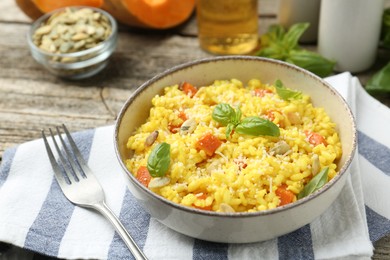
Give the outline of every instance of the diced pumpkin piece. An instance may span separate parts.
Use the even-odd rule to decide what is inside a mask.
[[[140,166],[138,170],[136,175],[136,179],[142,184],[147,187],[148,187],[149,183],[151,180],[151,176],[146,166]]]
[[[178,117],[184,121],[186,121],[188,119],[187,116],[183,110],[180,110],[178,116]]]
[[[292,191],[288,190],[286,185],[281,185],[276,189],[275,193],[280,199],[279,207],[290,203],[294,201],[295,195]]]
[[[307,138],[309,143],[315,146],[322,144],[325,146],[329,145],[328,144],[325,138],[321,135],[317,133],[309,131],[306,131],[304,132]]]
[[[190,97],[192,97],[196,94],[197,90],[197,88],[191,84],[187,82],[184,82],[181,84],[181,88],[184,93]]]
[[[208,133],[199,139],[196,144],[196,148],[199,150],[204,150],[205,152],[208,156],[212,156],[222,143],[217,137],[210,133]]]

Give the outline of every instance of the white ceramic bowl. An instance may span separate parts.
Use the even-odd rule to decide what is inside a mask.
[[[345,183],[348,173],[347,169],[352,159],[356,146],[356,127],[351,111],[342,97],[328,84],[320,78],[309,72],[283,62],[258,57],[240,56],[224,56],[196,61],[175,67],[156,76],[142,85],[127,101],[120,112],[116,123],[114,140],[116,153],[125,174],[125,179],[131,192],[142,206],[155,218],[170,228],[186,235],[200,239],[211,241],[233,243],[242,243],[268,240],[293,231],[309,223],[325,211],[337,197]],[[300,90],[310,95],[315,106],[324,107],[331,119],[337,124],[337,128],[342,144],[343,154],[339,164],[339,174],[318,191],[296,202],[269,210],[252,213],[222,213],[200,210],[176,204],[154,193],[139,183],[127,169],[123,160],[129,156],[126,146],[129,137],[137,127],[144,123],[148,117],[152,98],[157,94],[162,92],[164,87],[186,81],[198,86],[211,84],[215,79],[230,79],[235,78],[245,82],[253,78],[259,78],[262,82],[273,84],[277,78],[281,80],[292,89]]]

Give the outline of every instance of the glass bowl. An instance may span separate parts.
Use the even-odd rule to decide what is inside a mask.
[[[60,77],[70,79],[82,79],[92,76],[96,74],[106,67],[109,58],[115,49],[117,41],[117,22],[110,14],[100,9],[83,6],[73,6],[71,7],[58,9],[42,16],[33,23],[28,33],[28,44],[32,55],[35,60],[53,74]],[[58,48],[54,50],[46,50],[39,47],[34,43],[34,35],[41,26],[60,13],[72,10],[85,9],[89,9],[107,18],[108,23],[111,27],[111,31],[104,40],[89,48],[85,47],[85,49],[73,52],[61,53],[58,46]],[[84,36],[92,37],[95,33],[89,31],[89,33],[85,33]],[[58,38],[62,38],[65,33],[64,33]],[[53,39],[53,43],[55,45],[54,43],[56,39]],[[71,30],[68,26],[67,30]],[[73,25],[76,26],[77,22]],[[57,36],[52,37],[58,37],[58,33]]]

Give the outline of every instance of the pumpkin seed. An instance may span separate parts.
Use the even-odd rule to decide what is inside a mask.
[[[97,27],[96,30],[94,37],[95,39],[99,39],[103,37],[105,32],[105,29],[102,27]]]
[[[96,46],[96,44],[92,43],[88,43],[84,46],[88,49],[89,49]]]
[[[207,168],[208,169],[206,169],[209,174],[210,174],[214,171],[218,170],[221,164],[223,164],[223,159],[217,159],[213,161]]]
[[[71,40],[72,35],[71,32],[68,31],[68,32],[62,35],[61,38],[66,41]]]
[[[150,146],[154,143],[157,138],[159,134],[159,132],[157,131],[153,131],[146,139],[144,145],[146,146]]]
[[[317,154],[313,154],[312,159],[313,159],[312,164],[312,172],[313,176],[317,175],[319,173],[320,169],[320,163],[319,156]]]
[[[71,57],[64,57],[59,60],[63,63],[72,63],[77,61],[77,58]]]
[[[170,178],[168,177],[155,177],[157,178],[152,178],[148,185],[149,188],[159,188],[164,186],[170,183]]]
[[[95,20],[99,20],[101,16],[101,14],[99,13],[94,13],[93,16],[94,21]]]
[[[86,29],[86,33],[89,35],[93,35],[96,31],[96,28],[92,26],[88,26]],[[91,39],[90,37],[89,39]]]
[[[45,25],[41,27],[36,30],[35,33],[37,35],[41,35],[48,34],[50,31],[51,33],[52,27],[49,25]]]
[[[82,41],[75,42],[74,47],[75,51],[76,50],[82,49],[83,45],[84,47],[86,43],[84,40],[80,40]]]
[[[59,49],[61,53],[65,53],[69,51],[69,49],[73,46],[68,42],[62,42]]]
[[[289,119],[290,123],[294,125],[298,125],[301,124],[301,118],[299,114],[300,113],[294,112],[291,112],[287,113],[287,118]]]
[[[192,118],[187,120],[181,125],[180,130],[180,134],[182,135],[191,134],[195,129],[197,125],[196,121]]]
[[[221,203],[220,206],[220,211],[226,213],[234,213],[235,211],[231,206],[225,203]]]
[[[87,34],[83,33],[77,33],[71,37],[71,40],[76,41],[84,40],[85,39],[89,37]]]
[[[289,151],[290,150],[290,146],[284,141],[283,140],[278,142],[277,142],[274,147],[269,151],[277,155],[283,155]]]

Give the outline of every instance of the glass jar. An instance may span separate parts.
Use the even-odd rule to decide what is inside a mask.
[[[200,46],[207,51],[216,54],[248,54],[256,48],[258,43],[258,0],[197,0],[197,12],[198,34]]]

